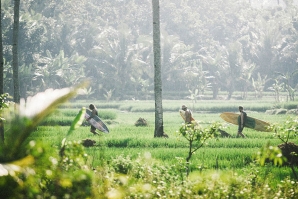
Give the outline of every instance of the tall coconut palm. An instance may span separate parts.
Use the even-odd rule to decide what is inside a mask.
[[[0,18],[0,95],[4,93],[4,79],[3,81],[4,73],[4,69],[3,52],[2,35],[2,11],[1,0],[0,1],[0,13],[1,11]]]
[[[159,7],[159,0],[152,0],[153,20],[153,41],[154,63],[154,81],[155,103],[155,126],[154,137],[162,137],[163,133],[163,118],[162,97],[162,90],[161,69],[161,56],[160,35],[160,28]]]
[[[132,41],[131,29],[125,24],[121,24],[123,25],[117,29],[110,27],[101,32],[95,40],[99,44],[92,48],[89,52],[89,56],[96,57],[88,59],[88,66],[86,69],[86,75],[89,77],[93,77],[99,81],[101,81],[96,84],[103,84],[104,88],[108,90],[115,89],[115,95],[119,97],[123,97],[125,89],[130,88],[130,77],[133,72],[132,65],[135,53],[135,49],[133,45],[131,45]]]
[[[20,0],[15,0],[14,3],[14,16],[13,35],[13,45],[12,49],[13,55],[13,73],[14,91],[14,102],[19,103],[20,101],[19,83],[18,66],[18,42],[19,24],[19,14]]]
[[[3,87],[4,81],[3,79],[4,75],[4,69],[3,54],[2,37],[2,16],[0,13],[0,95],[2,95],[4,92],[4,85]],[[2,119],[0,117],[0,141],[4,142],[4,128]],[[0,12],[1,14],[2,13],[2,9],[1,4],[2,3],[1,0],[0,1]]]

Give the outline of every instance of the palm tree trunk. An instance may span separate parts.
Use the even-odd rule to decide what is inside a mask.
[[[12,46],[13,60],[12,62],[13,66],[13,73],[14,91],[14,101],[15,103],[19,103],[20,101],[19,80],[18,69],[18,42],[19,24],[19,12],[20,0],[14,0],[14,15],[13,34],[13,48]]]
[[[3,52],[2,35],[2,11],[1,0],[0,1],[0,14],[1,12],[0,19],[0,95],[4,94],[4,69]],[[4,140],[4,127],[3,122],[0,118],[0,143],[2,142],[3,144]]]
[[[0,1],[0,13],[1,11],[0,20],[0,95],[3,94],[4,94],[4,68],[3,53],[2,32],[2,11],[1,0]]]
[[[154,62],[154,80],[155,102],[155,128],[154,137],[162,137],[163,135],[163,118],[162,97],[162,90],[161,69],[161,56],[160,35],[160,28],[159,7],[159,0],[152,0],[153,18],[153,40]]]

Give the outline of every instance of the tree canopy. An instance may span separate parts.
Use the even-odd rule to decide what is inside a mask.
[[[277,81],[284,84],[284,89],[296,90],[298,81],[297,75],[298,49],[298,1],[279,1],[268,3],[268,1],[205,0],[198,2],[194,0],[165,0],[160,2],[161,38],[161,55],[163,91],[168,92],[178,92],[185,91],[202,95],[208,90],[213,91],[213,97],[217,98],[218,90],[228,91],[228,98],[232,97],[234,91],[243,91],[243,98],[248,90],[258,92],[260,98],[262,90],[269,90]],[[126,0],[110,1],[82,0],[62,1],[53,0],[49,1],[21,1],[20,10],[19,45],[19,73],[21,98],[49,88],[61,88],[70,86],[81,81],[85,78],[91,79],[91,84],[89,89],[91,97],[98,99],[104,99],[107,94],[113,99],[126,99],[132,96],[137,99],[153,98],[154,82],[153,49],[152,34],[152,8],[150,0]],[[12,57],[13,1],[5,0],[2,3],[2,24],[4,67],[4,92],[13,92]]]

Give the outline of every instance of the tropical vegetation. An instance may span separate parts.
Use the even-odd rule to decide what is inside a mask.
[[[219,94],[223,93],[225,98],[230,99],[234,97],[245,99],[248,91],[254,91],[256,98],[263,98],[263,91],[270,91],[276,95],[276,101],[280,101],[279,92],[288,91],[288,100],[294,100],[297,83],[297,33],[298,28],[297,1],[264,1],[206,0],[198,2],[193,0],[166,0],[160,2],[161,40],[162,53],[161,57],[163,88],[163,93],[171,93],[174,97],[179,94],[188,95],[194,99],[201,99],[208,90],[213,93],[212,98],[216,99],[220,98]],[[48,88],[61,88],[71,86],[88,77],[92,83],[86,90],[90,98],[111,100],[132,99],[153,99],[154,81],[152,26],[152,2],[148,0],[98,1],[77,0],[60,2],[55,0],[45,2],[33,1],[20,1],[19,51],[19,64],[20,94],[22,98],[43,91]],[[7,0],[2,0],[2,16],[4,71],[4,93],[12,93],[14,89],[13,84],[12,58],[13,1]],[[242,93],[235,96],[236,90]]]
[[[258,1],[252,0],[199,0],[136,0],[97,1],[93,0],[39,1],[1,0],[0,73],[0,198],[105,198],[109,199],[130,198],[298,198],[297,180],[298,151],[297,140],[298,113],[296,93],[298,86],[298,36],[297,0]],[[235,112],[240,103],[251,116],[271,122],[270,132],[256,132],[251,129],[245,129],[246,139],[235,138],[237,127],[220,121],[219,113],[227,111]],[[110,134],[92,135],[89,131],[89,124],[84,120],[85,110],[91,102],[97,105],[100,116],[110,128]],[[193,111],[196,122],[185,125],[177,112],[182,104],[187,104]]]
[[[154,119],[154,110],[149,105],[154,103],[138,102],[144,110],[138,112],[124,111],[114,107],[125,106],[125,102],[112,106],[107,102],[96,102],[107,105],[108,109],[99,111],[101,116],[111,129],[109,134],[94,135],[89,132],[89,125],[84,124],[84,108],[74,108],[89,103],[72,101],[60,106],[67,100],[74,96],[77,89],[48,90],[20,103],[19,107],[4,100],[5,107],[0,114],[6,118],[5,123],[6,132],[4,141],[0,148],[0,192],[3,198],[104,198],[108,199],[125,198],[292,198],[298,197],[296,167],[291,160],[283,155],[277,145],[284,142],[297,142],[297,118],[291,119],[284,115],[269,115],[261,112],[249,111],[250,115],[258,114],[259,118],[265,117],[272,122],[275,132],[257,132],[246,129],[247,139],[235,138],[236,126],[218,126],[218,113],[209,113],[200,112],[193,113],[201,127],[183,124],[176,108],[179,101],[167,102],[168,110],[172,105],[174,111],[165,112],[165,129],[170,138],[156,138],[152,135]],[[228,138],[217,137],[216,130],[220,127],[231,133],[232,137]],[[148,126],[135,126],[133,121],[141,116],[147,118]],[[84,148],[83,142],[86,138],[94,144]],[[297,154],[293,153],[292,157],[298,161]],[[225,105],[234,108],[233,102]],[[51,125],[46,124],[50,119]],[[255,111],[260,107],[256,106]],[[59,123],[64,120],[64,124]]]

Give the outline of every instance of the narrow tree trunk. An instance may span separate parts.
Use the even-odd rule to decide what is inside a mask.
[[[20,101],[19,80],[18,60],[18,43],[19,25],[19,12],[20,0],[14,0],[14,15],[13,34],[13,48],[12,46],[13,59],[12,63],[13,67],[13,71],[14,97],[14,101],[15,103],[19,103]]]
[[[1,7],[2,1],[0,0],[0,14],[1,12],[0,19],[0,95],[4,94],[4,69],[3,52],[2,35],[2,5]],[[0,118],[0,145],[2,141],[3,143],[4,141],[4,127],[3,122]]]
[[[1,11],[0,20],[0,95],[3,94],[4,94],[4,68],[3,53],[2,32],[2,5],[1,7],[2,1],[0,0],[0,13]]]
[[[192,141],[189,141],[189,148],[188,157],[186,159],[186,176],[189,176],[190,170],[190,160],[192,156],[193,152],[192,151]]]
[[[212,86],[212,89],[213,99],[217,99],[219,91],[219,86],[216,79],[215,81],[214,79],[214,82]]]
[[[152,0],[153,18],[153,40],[154,62],[154,80],[155,102],[155,128],[154,137],[162,137],[163,133],[163,118],[162,97],[162,90],[161,69],[161,56],[160,35],[160,28],[159,7],[159,0]]]

